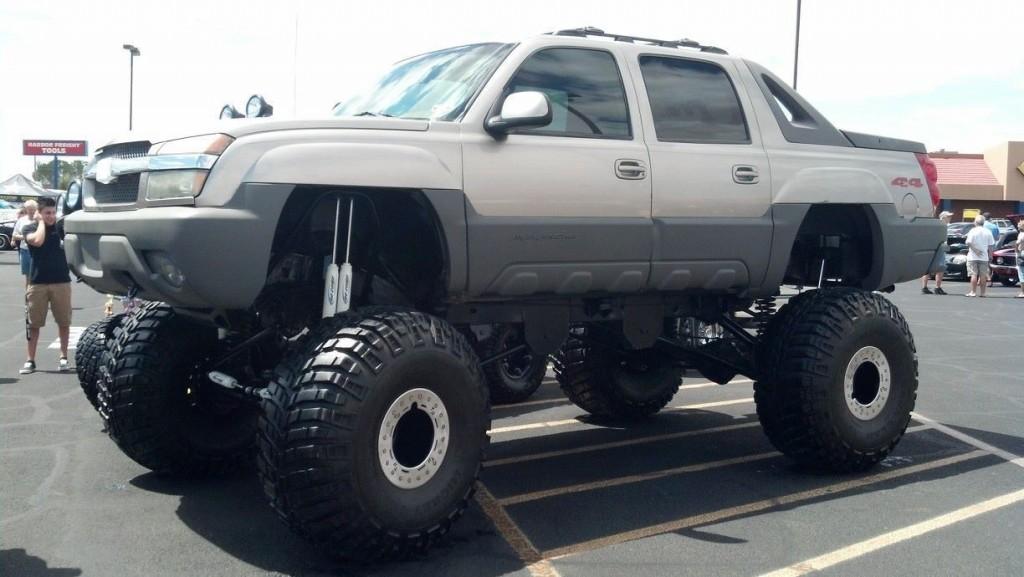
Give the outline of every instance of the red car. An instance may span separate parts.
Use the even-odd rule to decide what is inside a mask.
[[[1001,245],[1007,248],[998,249],[993,252],[990,264],[992,277],[992,281],[999,281],[1005,286],[1017,286],[1020,281],[1017,263],[1016,251],[1013,244],[1016,239],[1016,235],[1013,235],[1013,239],[1005,241]]]

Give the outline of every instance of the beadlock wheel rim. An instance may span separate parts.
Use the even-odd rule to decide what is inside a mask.
[[[891,390],[891,369],[885,354],[875,346],[866,346],[857,351],[850,360],[847,366],[844,378],[844,395],[848,409],[855,418],[865,422],[878,416],[886,406]]]
[[[449,443],[449,417],[445,405],[437,394],[427,389],[417,388],[405,392],[394,401],[385,414],[378,434],[378,455],[382,471],[390,483],[402,489],[414,489],[425,484],[433,478],[443,463]],[[423,427],[423,413],[429,420],[429,428]],[[421,438],[429,432],[430,440]],[[409,438],[414,433],[417,438]]]

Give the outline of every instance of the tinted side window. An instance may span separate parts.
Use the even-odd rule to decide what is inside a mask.
[[[545,127],[517,131],[522,133],[626,139],[631,137],[628,109],[622,81],[617,64],[610,53],[598,50],[566,48],[553,48],[537,52],[527,59],[509,83],[509,92],[538,91],[545,93],[552,103],[553,121]]]
[[[711,63],[668,57],[641,56],[640,64],[649,99],[658,140],[663,141],[706,143],[749,143],[750,139],[742,109],[731,81],[723,69]]]

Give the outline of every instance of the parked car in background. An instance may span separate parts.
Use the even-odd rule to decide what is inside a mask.
[[[1004,234],[1016,231],[1016,227],[1012,221],[1007,219],[992,219],[989,221],[997,226],[1001,234]]]
[[[965,222],[959,223],[952,223],[947,226],[947,234],[950,236],[965,236],[970,229],[973,225],[973,223]]]
[[[968,280],[967,265],[967,254],[968,250],[966,245],[962,240],[957,243],[949,243],[948,250],[946,257],[946,268],[943,276],[944,280]]]
[[[1010,233],[1001,235],[993,251],[990,263],[990,267],[992,272],[992,280],[995,282],[1000,282],[1005,286],[1017,286],[1020,280],[1017,266],[1015,250],[1014,246],[1018,237],[1018,232],[1015,231]]]
[[[13,229],[16,221],[9,221],[0,223],[0,250],[12,250],[14,247],[12,239],[13,237]]]

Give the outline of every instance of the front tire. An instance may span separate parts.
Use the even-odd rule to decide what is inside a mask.
[[[474,353],[466,339],[444,321],[418,312],[350,313],[325,322],[328,329],[304,352],[278,369],[278,377],[267,391],[260,437],[260,474],[272,506],[292,529],[336,555],[358,560],[400,557],[423,552],[447,532],[468,506],[481,466],[490,424],[488,394]]]
[[[769,322],[759,360],[763,374],[755,384],[755,401],[764,432],[776,448],[802,465],[840,472],[860,471],[871,467],[886,457],[899,442],[910,420],[916,397],[918,371],[915,345],[907,323],[897,308],[882,296],[858,289],[838,288],[809,291],[795,297]]]
[[[173,309],[161,303],[147,303],[129,318],[118,337],[108,365],[109,375],[100,391],[100,403],[108,418],[108,432],[124,453],[144,467],[161,474],[183,476],[219,475],[234,472],[249,462],[254,451],[258,410],[256,405],[229,396],[207,380],[202,367],[206,358],[218,347],[215,328],[198,325],[177,316]]]
[[[120,314],[108,316],[88,326],[82,333],[77,343],[75,351],[75,363],[80,385],[87,399],[94,408],[99,408],[98,393],[98,382],[101,377],[101,370],[109,361],[111,349],[114,343],[114,332],[120,325],[124,315]]]

